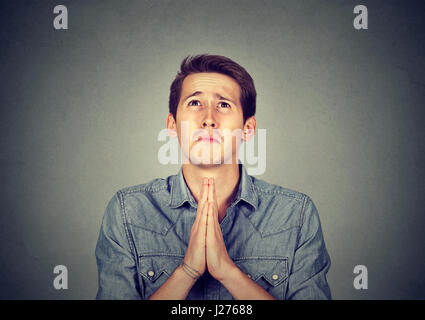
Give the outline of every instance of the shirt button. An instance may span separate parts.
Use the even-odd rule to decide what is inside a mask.
[[[149,272],[148,270],[148,275],[149,277],[153,277],[154,275],[154,273],[151,269]]]
[[[252,278],[250,274],[247,274],[247,276],[251,279]]]
[[[276,280],[280,277],[276,274],[274,274],[273,276],[272,274],[272,279],[275,280]]]

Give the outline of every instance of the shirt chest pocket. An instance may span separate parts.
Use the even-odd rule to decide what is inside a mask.
[[[287,284],[288,272],[287,257],[246,257],[234,259],[235,264],[254,281],[277,299],[285,299],[285,295]]]
[[[139,274],[143,282],[144,294],[145,298],[149,298],[168,278],[181,263],[182,263],[184,256],[180,255],[164,254],[148,254],[146,255],[139,256]]]

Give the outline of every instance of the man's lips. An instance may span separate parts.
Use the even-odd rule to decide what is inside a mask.
[[[219,131],[214,129],[211,131],[203,129],[198,129],[193,132],[192,139],[192,141],[199,142],[217,143],[221,144],[221,135]]]
[[[212,137],[205,137],[199,136],[201,137],[198,137],[197,141],[200,142],[200,141],[212,143],[210,142],[219,143],[221,142],[217,139]]]

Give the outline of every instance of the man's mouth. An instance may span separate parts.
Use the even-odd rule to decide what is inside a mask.
[[[220,143],[220,141],[218,139],[211,136],[199,136],[197,140],[197,142],[201,142],[202,140],[202,142],[215,143]]]

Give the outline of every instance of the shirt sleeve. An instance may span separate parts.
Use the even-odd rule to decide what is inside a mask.
[[[308,300],[331,299],[331,292],[327,281],[326,276],[331,264],[330,257],[326,249],[318,213],[317,209],[310,198],[306,197],[304,203],[302,218],[303,222],[300,231],[298,243],[296,249],[291,273],[289,277],[287,299]]]
[[[108,203],[103,219],[95,251],[96,259],[98,270],[98,291],[95,299],[142,299],[141,289],[139,285],[134,251],[130,240],[123,210],[122,210],[119,192]]]

